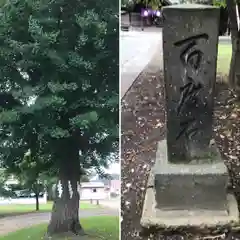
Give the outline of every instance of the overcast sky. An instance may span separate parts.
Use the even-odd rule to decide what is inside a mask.
[[[105,172],[109,174],[116,174],[120,175],[120,164],[118,163],[112,163],[114,164],[110,164],[108,169],[105,169]],[[94,176],[89,180],[94,180],[98,179],[98,176],[96,175]]]
[[[120,174],[120,164],[118,163],[114,163],[110,165],[108,169],[106,169],[106,172],[109,174]]]

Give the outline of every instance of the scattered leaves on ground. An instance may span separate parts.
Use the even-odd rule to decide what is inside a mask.
[[[155,160],[157,142],[165,137],[165,125],[164,88],[163,75],[155,63],[160,61],[157,56],[139,77],[135,82],[122,101],[122,105],[121,124],[122,128],[121,147],[121,161],[122,171],[121,175],[122,183],[122,190],[121,213],[122,217],[121,224],[121,240],[149,240],[147,239],[167,240],[216,239],[240,239],[240,231],[211,232],[211,234],[207,233],[203,236],[202,233],[197,232],[193,233],[183,231],[169,234],[144,232],[140,225],[141,214],[149,172]],[[222,156],[229,170],[231,178],[231,186],[239,200],[240,198],[240,105],[234,92],[229,90],[224,83],[219,83],[216,88],[214,120],[214,135]]]

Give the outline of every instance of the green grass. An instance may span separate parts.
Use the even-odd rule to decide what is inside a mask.
[[[217,72],[219,75],[226,76],[228,75],[229,71],[230,64],[232,52],[232,48],[231,44],[219,44],[218,49],[218,53],[217,68]]]
[[[96,216],[98,217],[93,217],[89,218],[81,219],[81,223],[84,229],[87,234],[92,237],[87,239],[111,240],[115,240],[119,239],[119,218],[117,217],[101,216]],[[33,227],[20,230],[1,237],[0,236],[0,240],[19,240],[34,239],[38,240],[43,239],[44,236],[46,232],[47,225],[45,224],[41,224]],[[72,238],[58,238],[59,240],[62,239],[74,239]],[[77,239],[86,239],[84,238],[78,237],[80,238],[74,238]],[[99,238],[92,238],[94,237],[92,236],[96,236]]]
[[[7,205],[0,205],[0,219],[1,217],[10,216],[19,215],[27,213],[35,212],[35,204],[9,204]],[[52,209],[53,202],[47,202],[47,204],[41,204],[40,203],[39,212],[50,212]],[[88,203],[82,202],[80,204],[80,209],[87,209],[92,208],[96,208],[99,206]]]

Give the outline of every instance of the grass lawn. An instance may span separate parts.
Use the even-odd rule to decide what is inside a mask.
[[[9,204],[7,205],[0,205],[0,217],[11,216],[28,213],[35,212],[35,204]],[[53,202],[47,202],[47,204],[40,204],[40,208],[39,212],[50,212],[52,209]],[[81,202],[80,205],[80,209],[84,209],[95,208],[99,207],[99,206],[85,202]]]
[[[232,52],[232,48],[231,44],[219,44],[218,49],[218,54],[217,69],[217,73],[224,76],[228,75],[230,64]]]
[[[119,218],[117,217],[99,216],[95,217],[93,217],[82,219],[81,220],[81,224],[82,224],[85,231],[85,232],[90,235],[86,238],[85,237],[73,238],[60,238],[58,237],[57,239],[61,240],[66,239],[67,240],[76,239],[93,240],[97,239],[106,240],[118,240],[119,238]],[[9,234],[5,236],[0,237],[0,240],[19,240],[34,239],[38,240],[43,239],[43,238],[45,234],[47,225],[45,224],[41,224],[33,227],[20,230]],[[54,238],[51,239],[54,240]]]

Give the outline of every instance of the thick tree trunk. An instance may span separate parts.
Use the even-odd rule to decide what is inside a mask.
[[[51,219],[48,228],[48,234],[51,235],[64,233],[71,232],[77,235],[82,234],[84,233],[80,223],[79,220],[79,195],[75,190],[71,199],[68,192],[68,185],[67,181],[62,181],[62,186],[64,190],[63,191],[62,195],[58,200],[57,198],[54,202]],[[72,183],[72,186],[77,184]]]
[[[238,36],[237,38],[233,37],[232,38],[232,54],[230,66],[229,75],[229,83],[230,85],[233,89],[237,89],[240,85],[238,82],[240,80],[238,80],[240,76],[240,47],[239,42],[240,44],[240,39]]]
[[[234,69],[235,73],[234,84],[234,89],[236,92],[239,99],[240,99],[240,49],[236,49],[238,50],[233,54],[235,59],[234,60],[235,64]],[[237,40],[240,41],[240,39]]]
[[[229,16],[230,24],[231,35],[232,45],[232,55],[229,73],[229,83],[232,88],[236,90],[239,94],[240,95],[240,46],[240,32],[238,28],[238,23],[236,9],[236,4],[234,0],[227,0],[227,8]],[[240,7],[238,3],[238,5],[238,10]]]
[[[230,66],[229,75],[229,83],[230,87],[236,91],[239,98],[240,96],[240,34],[238,33],[237,37],[233,36],[232,37],[232,54]]]
[[[39,193],[35,193],[36,205],[36,211],[39,211]]]
[[[60,166],[60,175],[59,182],[56,187],[57,191],[54,202],[52,212],[51,219],[48,228],[48,235],[60,234],[65,233],[72,233],[78,235],[83,235],[84,232],[80,223],[79,218],[79,201],[80,199],[78,191],[78,183],[80,178],[79,171],[80,165],[78,161],[78,152],[76,152],[75,156],[69,156],[70,160],[65,159],[61,161]]]

